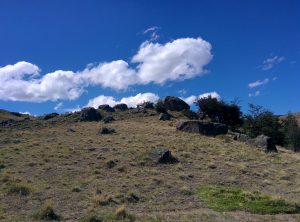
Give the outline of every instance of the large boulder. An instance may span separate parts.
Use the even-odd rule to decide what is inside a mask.
[[[116,120],[112,117],[114,116],[107,116],[103,118],[103,122],[105,123],[109,123],[113,121],[114,121]]]
[[[108,112],[115,112],[115,109],[106,104],[102,105],[99,105],[98,109]]]
[[[163,104],[164,102],[164,107],[168,110],[172,111],[176,111],[189,110],[190,108],[190,106],[185,102],[181,99],[177,97],[170,96],[166,96],[164,100]]]
[[[126,104],[122,103],[115,105],[114,108],[115,109],[122,111],[124,111],[128,110],[128,106]]]
[[[102,119],[102,117],[100,113],[95,109],[91,107],[87,107],[89,108],[85,108],[81,110],[80,117],[80,121],[98,121]]]
[[[160,113],[159,118],[159,120],[166,121],[166,120],[170,120],[171,119],[171,115],[167,113]]]
[[[165,148],[161,147],[160,147],[151,151],[149,158],[156,163],[164,164],[168,164],[177,163],[178,161],[178,159],[173,156],[172,157],[171,151]]]
[[[149,102],[144,102],[140,104],[137,105],[137,108],[140,109],[154,109],[154,104],[153,103],[148,101]]]
[[[50,114],[46,114],[43,118],[43,120],[47,120],[55,117],[59,115],[58,113],[52,113]]]
[[[260,135],[257,137],[252,139],[248,139],[246,142],[246,143],[254,145],[258,147],[264,148],[265,152],[276,152],[278,151],[271,137],[269,137],[264,135]]]
[[[228,132],[228,128],[227,125],[199,120],[181,120],[177,122],[176,126],[177,130],[178,130],[191,133],[199,133],[204,135],[213,136],[219,135],[221,134],[225,134]]]
[[[241,142],[245,142],[249,140],[250,138],[248,135],[240,133],[235,133],[233,139]]]
[[[110,128],[102,127],[99,131],[100,134],[110,134],[115,133],[115,130]]]
[[[265,136],[266,135],[261,135],[255,138],[252,138],[245,134],[237,133],[235,133],[233,139],[238,141],[253,145],[264,149],[266,153],[267,152],[276,152],[278,151],[271,137]]]

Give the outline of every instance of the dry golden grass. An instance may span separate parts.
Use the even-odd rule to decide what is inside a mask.
[[[31,120],[37,123],[33,126],[13,127],[0,129],[0,162],[4,167],[0,169],[0,221],[34,221],[33,215],[46,200],[51,200],[56,213],[62,216],[62,221],[77,221],[84,217],[87,210],[91,208],[100,215],[112,212],[126,203],[126,211],[136,215],[137,221],[287,221],[299,221],[299,215],[259,215],[242,212],[219,213],[206,208],[194,192],[199,186],[212,185],[234,186],[249,190],[258,191],[271,196],[280,197],[290,201],[300,202],[300,154],[279,148],[279,154],[266,154],[261,150],[233,140],[229,136],[209,137],[175,131],[176,120],[168,121],[159,121],[157,115],[134,114],[129,112],[113,113],[116,121],[108,124],[101,122],[46,121]],[[179,160],[179,164],[157,165],[148,161],[147,155],[150,150],[159,146],[168,147]],[[30,195],[24,196],[8,194],[12,181],[16,184],[30,184],[31,190]],[[115,129],[116,133],[108,135],[99,135],[98,130],[104,126]],[[111,168],[107,167],[107,161],[113,161],[117,164]],[[111,197],[109,204],[102,204],[105,197]],[[129,197],[134,193],[139,197],[134,201]],[[74,188],[78,188],[80,192],[73,192]]]

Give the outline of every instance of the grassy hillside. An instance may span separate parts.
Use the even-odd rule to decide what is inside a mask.
[[[231,221],[300,221],[299,208],[293,203],[300,203],[300,154],[279,148],[278,154],[266,154],[261,149],[232,140],[230,135],[210,137],[176,131],[175,126],[177,120],[159,122],[157,114],[153,111],[147,114],[135,114],[132,110],[114,113],[115,122],[105,124],[101,122],[76,122],[76,115],[55,117],[46,121],[36,118],[8,127],[0,127],[0,221],[43,221],[43,213],[48,212],[48,215],[56,214],[61,221]],[[179,162],[175,164],[155,164],[149,160],[148,155],[151,150],[161,146],[170,149]],[[114,134],[101,135],[97,132],[104,126],[117,130]],[[234,207],[228,209],[228,199]],[[178,112],[172,115],[179,116]]]

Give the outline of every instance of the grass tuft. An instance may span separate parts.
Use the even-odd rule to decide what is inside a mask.
[[[218,211],[233,211],[242,210],[247,211],[252,213],[263,214],[277,214],[281,213],[292,214],[300,213],[300,206],[296,204],[288,202],[282,199],[275,199],[257,192],[252,192],[243,190],[238,188],[234,188],[219,186],[202,186],[197,191],[198,195],[207,207],[211,208]]]
[[[41,208],[39,212],[37,212],[34,216],[34,218],[41,220],[51,220],[58,221],[62,218],[57,214],[56,214],[51,203],[46,202]]]

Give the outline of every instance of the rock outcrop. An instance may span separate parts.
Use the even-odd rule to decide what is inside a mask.
[[[170,120],[171,119],[171,115],[167,113],[160,113],[159,118],[159,120],[166,121],[166,120]]]
[[[98,109],[108,112],[115,112],[115,109],[106,104],[102,105],[101,104],[98,108]]]
[[[102,119],[102,117],[100,113],[95,109],[91,107],[87,107],[89,108],[85,108],[81,110],[80,117],[80,121],[98,121]]]
[[[126,104],[122,103],[115,105],[114,108],[115,109],[122,111],[124,111],[128,110],[128,106]]]
[[[150,154],[150,159],[156,163],[163,164],[171,164],[179,162],[178,159],[173,156],[172,157],[171,151],[165,148],[161,147],[154,149]]]
[[[244,134],[236,133],[234,136],[234,140],[235,140],[256,146],[264,149],[265,152],[278,152],[278,151],[274,143],[272,138],[264,135],[260,135],[255,138],[250,138],[248,135]]]
[[[199,120],[181,120],[177,122],[176,126],[177,130],[178,130],[191,133],[197,133],[209,136],[214,136],[222,134],[226,134],[228,132],[228,128],[227,125]]]
[[[172,111],[176,111],[189,110],[190,108],[190,107],[186,102],[181,99],[177,97],[170,96],[166,96],[163,102],[165,109]]]

